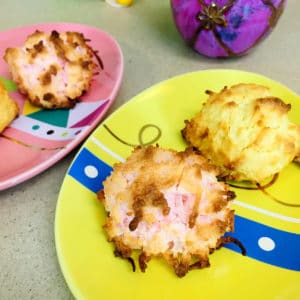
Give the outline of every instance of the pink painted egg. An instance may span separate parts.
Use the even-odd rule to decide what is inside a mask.
[[[274,28],[284,9],[287,0],[184,0],[171,0],[171,6],[175,23],[182,37],[194,50],[203,55],[210,57],[227,57],[240,56],[246,54],[255,46],[268,36]]]

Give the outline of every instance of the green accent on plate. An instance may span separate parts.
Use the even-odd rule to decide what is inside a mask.
[[[60,127],[67,127],[68,118],[69,116],[69,110],[63,109],[59,109],[55,110],[41,110],[28,115],[26,116],[42,122],[54,125]]]
[[[38,125],[33,125],[32,128],[33,130],[37,130],[41,127]]]
[[[3,77],[0,77],[0,81],[4,84],[5,88],[10,92],[18,90],[18,88],[16,84],[16,83],[11,80],[7,79]]]

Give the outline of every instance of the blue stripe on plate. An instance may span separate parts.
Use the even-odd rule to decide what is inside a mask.
[[[296,271],[300,271],[300,235],[276,229],[237,215],[235,215],[235,232],[228,234],[239,240],[244,246],[247,252],[247,256],[260,261],[271,265]],[[83,148],[72,165],[68,174],[74,178],[87,188],[94,192],[97,192],[103,188],[102,182],[109,176],[112,170],[112,167],[106,164],[85,148]],[[240,250],[234,243],[223,246],[236,252],[240,252]]]
[[[235,229],[234,233],[226,234],[234,237],[240,241],[245,247],[247,252],[247,256],[266,263],[283,268],[298,271],[300,271],[300,235],[293,233],[276,229],[240,216],[235,215]],[[229,244],[224,246],[235,251],[240,252],[240,250],[235,244]]]
[[[87,188],[96,193],[103,188],[102,182],[109,176],[112,170],[112,167],[102,161],[89,151],[85,148],[83,148],[78,155],[76,159],[69,170],[68,174],[74,178]]]

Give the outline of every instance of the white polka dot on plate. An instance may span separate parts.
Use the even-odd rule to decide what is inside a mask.
[[[85,175],[90,178],[96,178],[98,175],[98,171],[96,167],[92,165],[89,165],[85,167],[84,170]]]
[[[274,240],[268,237],[261,237],[260,239],[259,237],[258,243],[259,247],[263,250],[266,251],[270,251],[274,250],[275,246],[276,246],[274,241],[272,241]]]

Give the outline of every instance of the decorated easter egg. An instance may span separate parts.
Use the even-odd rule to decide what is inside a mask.
[[[171,6],[175,23],[182,37],[193,49],[199,53],[209,57],[230,57],[243,55],[247,53],[268,36],[273,30],[285,7],[286,0],[189,0],[171,0]]]

